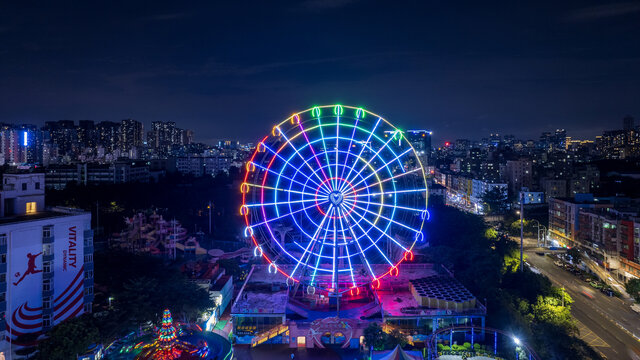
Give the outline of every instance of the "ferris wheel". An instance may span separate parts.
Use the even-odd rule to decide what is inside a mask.
[[[268,272],[284,275],[289,286],[297,283],[305,286],[307,292],[324,291],[330,294],[355,293],[368,284],[379,286],[381,277],[398,275],[400,262],[413,260],[413,246],[424,241],[423,225],[428,216],[426,179],[420,158],[403,132],[378,115],[361,108],[339,105],[316,106],[295,114],[273,127],[271,133],[260,141],[246,166],[244,180],[241,186],[242,202],[240,213],[245,219],[244,235],[252,240],[255,256],[261,256],[269,263]]]

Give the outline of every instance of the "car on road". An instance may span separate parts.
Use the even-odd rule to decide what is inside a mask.
[[[593,299],[594,297],[589,291],[585,290],[584,289],[581,293],[586,297],[590,299]]]
[[[633,304],[632,306],[631,304],[631,309],[635,312],[639,314],[640,314],[640,304]]]

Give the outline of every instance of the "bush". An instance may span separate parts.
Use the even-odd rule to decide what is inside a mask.
[[[467,342],[464,342],[463,345],[463,347],[467,350],[471,349],[471,343]]]

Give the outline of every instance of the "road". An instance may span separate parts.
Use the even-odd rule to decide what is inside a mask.
[[[550,257],[537,255],[534,251],[528,250],[527,255],[529,263],[551,279],[556,286],[563,286],[574,300],[571,312],[578,322],[580,330],[580,337],[588,343],[602,355],[608,359],[633,360],[640,359],[640,357],[633,357],[633,353],[640,354],[640,341],[632,335],[640,336],[640,315],[630,310],[630,304],[614,297],[609,297],[594,289],[585,282],[567,271],[555,265]],[[582,293],[586,291],[594,298],[588,297]]]

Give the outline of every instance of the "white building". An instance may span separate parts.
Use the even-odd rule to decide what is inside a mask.
[[[93,296],[93,238],[90,213],[68,208],[44,209],[44,174],[9,174],[3,176],[3,188],[0,192],[3,207],[0,219],[0,317],[0,328],[3,334],[0,343],[0,354],[12,352],[21,346],[20,336],[24,334],[41,334],[62,321],[91,311]]]

